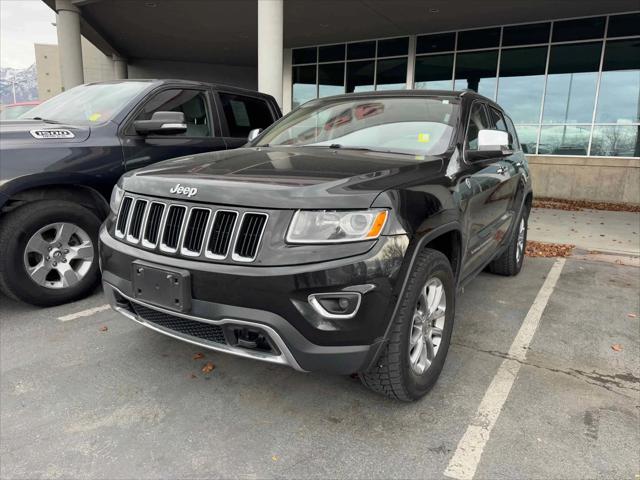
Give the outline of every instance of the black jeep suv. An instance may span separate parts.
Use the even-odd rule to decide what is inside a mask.
[[[358,374],[367,387],[397,399],[415,400],[431,389],[443,366],[452,334],[456,292],[485,267],[501,275],[515,275],[521,270],[532,194],[528,167],[511,120],[496,103],[473,92],[415,91],[391,91],[324,98],[307,103],[271,126],[244,148],[175,159],[124,175],[112,194],[111,213],[100,232],[104,292],[113,308],[127,317],[161,333],[211,349],[290,366],[299,370]]]
[[[94,289],[99,280],[97,241],[99,226],[109,212],[108,199],[119,177],[127,171],[178,156],[243,146],[250,130],[268,126],[282,115],[273,97],[244,89],[182,80],[128,80],[81,85],[54,97],[24,114],[21,119],[0,122],[0,290],[12,297],[38,305],[53,305],[78,298]]]

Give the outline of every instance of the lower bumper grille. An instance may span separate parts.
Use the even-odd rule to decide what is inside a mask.
[[[175,331],[182,334],[221,344],[227,344],[223,329],[219,326],[196,321],[148,308],[134,302],[131,302],[132,307],[136,314],[147,322],[163,328]]]

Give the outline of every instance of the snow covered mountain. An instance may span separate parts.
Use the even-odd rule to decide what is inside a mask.
[[[38,99],[36,65],[34,64],[25,69],[16,69],[8,67],[0,68],[0,104],[6,104],[13,103],[13,86],[11,82],[16,82],[15,89],[17,102],[33,100]]]

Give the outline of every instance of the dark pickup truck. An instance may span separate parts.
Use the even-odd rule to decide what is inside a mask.
[[[239,88],[180,80],[129,80],[82,85],[69,90],[39,105],[16,120],[0,122],[0,290],[11,297],[42,306],[53,305],[76,299],[89,292],[98,283],[98,228],[109,212],[109,196],[118,178],[125,172],[171,158],[211,151],[235,148],[245,144],[250,130],[267,127],[281,116],[280,108],[271,96]]]
[[[367,387],[396,399],[416,400],[432,387],[444,364],[451,338],[457,292],[484,267],[500,275],[516,275],[522,267],[532,192],[528,166],[512,122],[498,104],[473,92],[429,91],[386,91],[324,98],[307,103],[280,120],[244,148],[180,158],[124,175],[114,190],[111,212],[100,233],[103,287],[113,309],[151,329],[199,346],[305,370],[346,374],[357,372]]]

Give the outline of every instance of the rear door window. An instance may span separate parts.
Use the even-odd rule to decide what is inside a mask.
[[[271,110],[266,100],[242,95],[219,92],[219,96],[227,123],[230,137],[239,137],[246,138],[251,130],[258,128],[264,129],[272,124],[274,120]]]
[[[133,120],[149,120],[155,112],[162,111],[175,111],[184,113],[187,130],[186,137],[209,137],[212,135],[211,122],[211,118],[207,104],[206,96],[204,91],[196,90],[168,89],[158,93],[147,102]],[[127,130],[127,134],[132,135],[136,134],[132,121]]]

